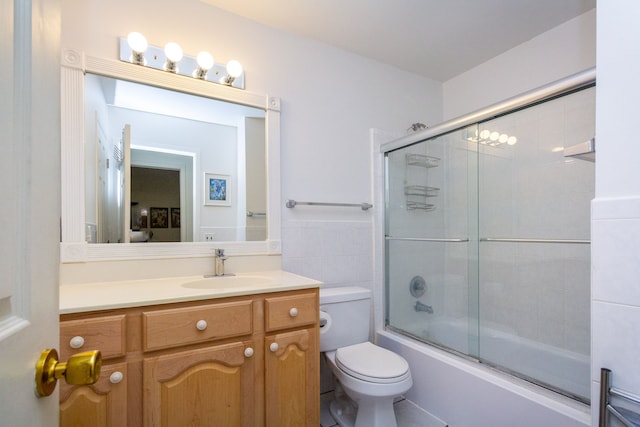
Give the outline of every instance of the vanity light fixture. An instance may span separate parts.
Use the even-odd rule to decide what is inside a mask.
[[[211,54],[205,51],[201,51],[197,56],[196,59],[198,67],[193,73],[193,77],[204,80],[206,79],[208,72],[214,65],[214,59]]]
[[[212,55],[207,52],[200,52],[197,57],[185,55],[179,45],[172,41],[163,48],[156,46],[148,45],[144,35],[133,31],[127,38],[120,37],[120,51],[119,60],[173,73],[213,83],[241,89],[245,89],[245,81],[243,67],[237,60],[231,60],[227,65],[215,63]]]
[[[177,43],[173,42],[170,42],[165,45],[164,50],[165,55],[166,59],[163,69],[168,72],[177,73],[178,69],[177,63],[183,58],[183,52],[181,47]]]
[[[235,79],[242,74],[243,68],[241,64],[236,60],[230,60],[226,66],[227,76],[223,77],[220,82],[226,85],[231,86]]]
[[[148,44],[146,39],[141,33],[133,32],[128,35],[127,39],[127,43],[130,48],[132,53],[129,58],[129,61],[137,65],[146,65],[147,62],[144,56],[144,52],[147,50]]]

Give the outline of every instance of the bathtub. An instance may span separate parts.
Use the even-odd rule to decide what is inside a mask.
[[[377,330],[376,343],[401,355],[409,362],[415,384],[405,397],[430,413],[454,427],[579,427],[591,426],[590,406],[491,368],[486,365],[453,354],[389,330]],[[563,360],[559,352],[519,339],[508,331],[492,330],[482,330],[483,338],[490,340],[497,357],[527,357],[536,362],[534,368],[544,368],[547,375],[556,379],[560,376],[566,378],[564,386],[589,394],[590,383],[588,358],[577,355],[581,362],[576,364],[569,360]],[[438,342],[463,350],[467,342],[466,324],[436,321],[431,324],[428,331],[422,331]],[[411,331],[417,336],[420,331]]]
[[[590,357],[520,337],[513,328],[487,323],[480,328],[482,358],[503,369],[515,372],[523,378],[531,378],[533,382],[545,384],[588,402],[590,391]],[[407,328],[408,332],[414,335],[456,350],[464,354],[476,354],[478,351],[471,351],[469,344],[477,342],[477,330],[469,337],[466,318],[445,318],[435,318],[426,325],[417,325]]]

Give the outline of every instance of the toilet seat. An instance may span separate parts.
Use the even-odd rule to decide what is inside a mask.
[[[369,342],[362,343],[340,348],[335,351],[335,362],[337,366],[347,374],[361,380],[373,383],[384,384],[400,382],[410,377],[410,373],[408,364],[404,358],[388,350],[375,345]]]

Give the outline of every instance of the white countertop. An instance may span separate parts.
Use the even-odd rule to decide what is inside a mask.
[[[204,276],[176,277],[157,279],[76,284],[64,285],[60,287],[60,314],[150,305],[247,295],[321,287],[322,282],[283,271],[275,271],[255,272],[226,277],[207,278],[203,283]]]

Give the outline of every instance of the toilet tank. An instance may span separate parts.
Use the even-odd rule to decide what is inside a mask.
[[[335,350],[339,348],[368,341],[370,333],[370,322],[371,290],[360,287],[338,287],[334,288],[320,288],[320,352]]]

